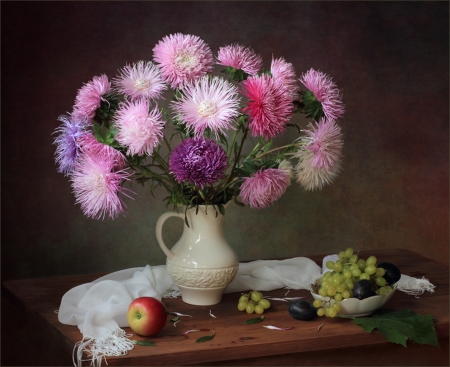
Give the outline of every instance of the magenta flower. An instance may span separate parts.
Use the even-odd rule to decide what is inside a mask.
[[[54,143],[57,147],[55,153],[55,162],[59,165],[58,172],[62,173],[66,176],[69,175],[74,168],[80,151],[80,147],[77,141],[79,137],[86,133],[87,124],[86,120],[77,118],[70,116],[62,115],[57,119],[63,123],[54,132],[60,134],[55,138]]]
[[[250,75],[256,75],[263,66],[262,56],[255,54],[253,50],[237,44],[234,44],[223,47],[220,47],[218,53],[217,59],[217,63],[221,65],[233,67],[233,68],[242,70],[246,73]]]
[[[132,155],[137,154],[141,156],[145,154],[151,155],[155,147],[159,145],[160,140],[163,135],[162,130],[164,127],[165,122],[161,119],[162,115],[161,111],[156,107],[150,111],[150,102],[144,99],[133,102],[128,102],[122,103],[117,111],[115,119],[115,127],[119,130],[114,138],[122,145],[128,147],[127,154]]]
[[[281,82],[267,75],[260,76],[252,76],[243,81],[243,94],[248,97],[248,105],[242,110],[249,114],[249,127],[253,136],[264,136],[267,140],[276,136],[283,132],[293,112],[293,104],[292,99],[288,90]]]
[[[107,213],[112,220],[125,210],[125,206],[119,194],[129,197],[122,186],[123,182],[129,180],[131,174],[124,170],[115,170],[115,162],[111,157],[105,156],[92,156],[88,154],[82,154],[76,167],[71,177],[72,186],[76,199],[76,203],[81,205],[81,208],[86,216],[96,219],[104,218]]]
[[[312,92],[317,100],[321,102],[323,111],[328,120],[337,120],[344,115],[345,109],[340,92],[337,88],[331,77],[319,71],[316,71],[312,68],[304,74],[302,76],[299,80]]]
[[[104,158],[112,162],[115,169],[122,169],[127,165],[127,161],[125,157],[121,152],[114,148],[106,144],[104,144],[98,141],[95,136],[90,133],[86,133],[78,138],[77,143],[79,145],[81,153],[84,155],[88,155],[94,158]]]
[[[166,82],[170,84],[173,89],[178,88],[187,83],[210,72],[214,63],[214,59],[211,51],[208,45],[197,36],[176,33],[165,37],[153,48],[153,55],[154,61],[160,65],[162,75]]]
[[[273,78],[281,82],[288,90],[292,99],[298,98],[299,85],[298,85],[296,77],[294,68],[292,64],[285,61],[283,57],[278,59],[272,59],[271,67],[270,71]]]
[[[329,121],[323,118],[315,126],[311,125],[309,130],[305,131],[307,135],[300,140],[306,145],[293,156],[299,159],[299,161],[295,168],[295,173],[298,183],[308,190],[322,189],[326,185],[331,184],[341,170],[341,155],[343,143],[340,127],[333,121]]]
[[[264,170],[262,169],[253,174],[251,177],[245,179],[240,190],[240,195],[243,203],[257,209],[265,208],[277,200],[283,195],[290,183],[289,171],[286,169],[278,169],[270,168]]]
[[[197,138],[189,138],[185,140],[173,150],[169,160],[169,170],[179,183],[186,182],[194,185],[200,188],[213,184],[222,178],[227,167],[228,159],[225,150],[213,140],[202,137]]]
[[[132,100],[136,100],[140,98],[144,98],[149,100],[153,99],[154,100],[161,97],[161,95],[167,88],[166,84],[163,82],[161,73],[158,67],[151,62],[140,61],[131,65],[126,65],[120,72],[120,76],[113,80],[113,84],[116,90],[120,93],[122,93],[127,96]]]
[[[211,78],[205,76],[192,83],[187,84],[183,89],[183,95],[180,100],[173,102],[172,106],[177,115],[177,117],[181,122],[185,123],[188,128],[194,132],[197,137],[203,134],[207,128],[213,130],[217,138],[219,131],[224,133],[226,129],[233,127],[232,124],[238,115],[240,98],[237,88],[232,84],[221,78],[217,77]]]
[[[78,91],[73,109],[72,117],[84,119],[92,120],[95,115],[96,109],[100,107],[101,101],[103,100],[103,96],[111,91],[111,84],[109,81],[107,76],[103,74],[104,75],[94,77],[91,81],[87,83]]]

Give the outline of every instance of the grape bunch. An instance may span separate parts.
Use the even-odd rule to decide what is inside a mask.
[[[327,302],[319,299],[314,300],[313,304],[319,316],[334,317],[338,314],[341,308],[340,302],[345,299],[354,297],[359,299],[363,299],[375,295],[385,295],[393,290],[392,285],[400,279],[400,270],[393,264],[386,262],[378,264],[376,256],[371,256],[364,260],[354,253],[352,248],[348,248],[344,251],[339,252],[339,260],[326,262],[327,268],[331,270],[324,274],[318,283],[318,294],[323,297],[328,297]]]
[[[237,306],[240,311],[245,311],[249,314],[255,313],[258,314],[263,314],[265,310],[270,307],[270,301],[264,298],[262,293],[257,291],[252,290],[249,294],[242,294],[240,298]]]

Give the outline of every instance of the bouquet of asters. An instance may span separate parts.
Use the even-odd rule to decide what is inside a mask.
[[[272,58],[270,68],[264,70],[262,57],[249,48],[235,43],[220,48],[215,56],[204,41],[197,36],[178,33],[164,37],[153,47],[153,61],[141,61],[124,66],[111,81],[106,75],[97,76],[79,88],[72,111],[57,118],[62,124],[55,130],[56,160],[58,171],[69,177],[76,200],[87,217],[99,219],[107,215],[112,218],[125,211],[124,197],[132,197],[133,193],[126,183],[133,180],[149,187],[152,194],[158,186],[168,191],[167,203],[188,208],[208,204],[223,214],[225,204],[232,200],[241,205],[248,205],[253,208],[265,208],[281,197],[294,178],[305,190],[320,189],[334,180],[341,168],[342,134],[336,121],[344,115],[343,97],[330,76],[311,68],[297,78],[292,64],[281,58]],[[274,138],[288,131],[292,132],[292,142],[278,147],[273,146]],[[310,121],[305,130],[290,121],[295,113],[303,113]],[[163,107],[161,101],[166,93],[174,97]],[[213,73],[216,64],[222,69],[218,76]]]

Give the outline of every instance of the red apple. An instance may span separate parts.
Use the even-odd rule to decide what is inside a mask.
[[[127,320],[131,329],[136,333],[142,336],[151,336],[161,331],[164,327],[167,321],[167,311],[165,305],[157,299],[152,297],[139,297],[130,304],[127,314]]]

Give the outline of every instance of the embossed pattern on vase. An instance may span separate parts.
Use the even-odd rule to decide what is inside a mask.
[[[238,265],[230,267],[217,269],[205,269],[187,268],[179,267],[167,262],[167,270],[175,283],[182,286],[189,287],[204,288],[225,287],[229,285],[237,273],[238,269]]]

